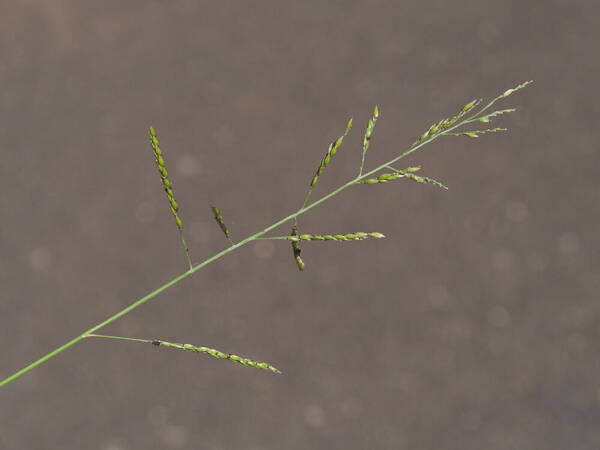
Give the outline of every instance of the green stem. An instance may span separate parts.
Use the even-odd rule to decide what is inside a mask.
[[[108,335],[94,334],[89,334],[85,337],[88,338],[92,337],[99,338],[103,338],[120,340],[147,343],[151,343],[154,341],[146,339],[133,338],[117,336]]]
[[[179,230],[179,234],[181,243],[187,259],[188,265],[190,270],[192,270],[193,266],[193,265],[189,251],[189,248],[186,241],[184,236],[183,231],[180,227]]]
[[[82,333],[21,369],[0,381],[0,387],[4,386],[71,347],[86,337],[90,337],[95,332],[113,322],[154,298],[162,292],[208,265],[240,247],[260,238],[268,232],[305,213],[328,200],[347,188],[354,185],[379,171],[411,154],[418,149],[451,131],[473,120],[483,111],[487,110],[497,100],[497,98],[477,113],[457,123],[443,132],[432,136],[412,145],[408,150],[394,158],[367,172],[362,174],[340,186],[328,194],[309,204],[305,204],[298,210],[277,221],[264,229],[255,233],[223,250],[195,266],[190,265],[190,269],[167,282],[113,315]],[[308,196],[304,202],[308,202]]]

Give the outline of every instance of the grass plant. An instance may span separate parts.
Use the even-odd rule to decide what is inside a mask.
[[[477,99],[466,104],[453,116],[435,123],[419,136],[415,142],[402,152],[394,154],[388,161],[371,169],[364,168],[375,125],[379,116],[379,108],[375,107],[371,118],[368,122],[363,139],[361,161],[357,176],[343,183],[330,192],[311,202],[313,191],[320,178],[337,153],[352,127],[352,118],[348,122],[344,133],[329,146],[312,179],[300,208],[275,221],[271,224],[235,243],[231,239],[219,208],[212,207],[214,219],[232,245],[201,262],[193,263],[183,233],[183,223],[179,215],[179,206],[175,198],[172,184],[166,166],[163,153],[154,128],[150,128],[149,137],[164,190],[178,230],[188,269],[173,279],[163,284],[129,305],[26,366],[1,380],[0,386],[4,386],[87,338],[100,338],[153,344],[162,347],[188,350],[231,361],[250,367],[262,369],[275,373],[281,372],[269,364],[208,348],[170,342],[163,340],[101,335],[96,332],[126,315],[156,297],[167,289],[199,271],[206,266],[241,247],[258,240],[268,239],[290,241],[294,258],[299,269],[303,270],[306,266],[300,256],[300,241],[334,241],[341,242],[385,237],[379,232],[360,232],[337,234],[309,234],[299,232],[298,219],[301,215],[322,204],[349,188],[358,188],[362,185],[383,184],[393,180],[404,178],[421,183],[428,183],[447,189],[443,184],[431,178],[417,175],[421,167],[409,167],[405,169],[394,169],[394,164],[437,139],[446,136],[465,136],[474,138],[481,135],[506,130],[502,128],[491,128],[474,130],[464,129],[468,125],[486,123],[515,109],[492,110],[496,103],[532,83],[528,81],[506,91],[481,107],[482,101]],[[290,234],[285,236],[268,236],[272,230],[291,223],[292,227]]]

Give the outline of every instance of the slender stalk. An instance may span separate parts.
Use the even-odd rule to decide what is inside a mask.
[[[132,303],[128,306],[46,354],[28,365],[0,381],[0,387],[4,386],[66,350],[85,338],[90,337],[97,331],[113,322],[154,298],[170,287],[180,282],[209,264],[219,259],[240,247],[260,238],[274,229],[296,218],[328,200],[347,188],[354,185],[385,168],[410,155],[418,149],[447,134],[463,125],[475,121],[483,112],[487,110],[498,100],[504,97],[500,96],[493,100],[487,105],[474,114],[458,122],[442,132],[430,136],[414,143],[403,153],[369,171],[357,176],[312,203],[308,204],[309,194],[301,208],[260,231],[253,234],[223,250],[195,266],[191,266],[189,270],[179,275]]]
[[[179,229],[179,233],[180,239],[184,252],[186,256],[188,265],[190,270],[192,270],[193,266],[193,265],[189,251],[189,248],[185,239],[182,229]]]
[[[108,335],[96,334],[89,334],[85,337],[88,338],[103,338],[119,340],[138,342],[147,343],[152,343],[153,341],[154,340],[135,338]]]

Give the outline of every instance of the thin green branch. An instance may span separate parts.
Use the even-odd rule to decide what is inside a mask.
[[[152,343],[153,340],[147,339],[134,338],[118,336],[109,335],[95,334],[90,334],[85,337],[88,338],[102,338],[129,341],[147,343]]]

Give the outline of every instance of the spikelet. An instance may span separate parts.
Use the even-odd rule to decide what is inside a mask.
[[[183,344],[175,343],[159,340],[154,340],[150,342],[156,346],[162,346],[197,352],[206,354],[215,358],[225,359],[247,366],[270,371],[278,374],[282,373],[276,367],[264,362],[259,362],[232,354],[225,353],[218,350],[205,347],[199,347],[189,344]]]
[[[315,174],[310,183],[311,188],[315,186],[323,172],[337,152],[341,145],[344,139],[348,134],[352,126],[352,119],[350,119],[347,124],[344,134],[337,139],[329,145],[327,152],[325,156],[321,162]]]
[[[188,247],[183,235],[183,223],[178,213],[179,211],[179,207],[174,195],[173,186],[169,178],[169,174],[167,170],[164,158],[156,132],[154,128],[150,126],[149,131],[149,138],[155,156],[155,160],[170,207],[172,213],[174,217],[176,225],[179,231],[180,238],[190,269],[192,268],[192,264]]]
[[[176,224],[179,229],[183,228],[183,224],[178,214],[179,207],[175,199],[172,184],[169,178],[169,173],[168,173],[160,145],[154,128],[150,126],[149,133],[150,141],[153,149],[159,174],[171,208],[171,211],[175,219]]]
[[[224,222],[224,218],[220,211],[220,209],[214,206],[210,206],[213,213],[215,220],[223,232],[226,238],[230,238],[229,230]]]
[[[516,109],[512,108],[510,109],[498,110],[484,116],[477,118],[477,121],[484,123],[486,123],[490,122],[491,118],[502,115],[508,113],[516,111]]]
[[[477,130],[468,131],[453,133],[447,133],[447,135],[460,136],[465,136],[473,138],[475,138],[479,137],[479,135],[488,133],[492,133],[502,131],[507,131],[507,129],[505,128],[495,128],[491,129]]]
[[[376,104],[373,111],[372,118],[368,121],[363,140],[363,146],[361,164],[359,170],[359,176],[361,175],[363,170],[367,151],[368,151],[372,134],[374,130],[375,125],[379,116],[379,110]]]
[[[363,240],[369,238],[377,238],[377,239],[386,237],[382,233],[376,232],[364,233],[366,232],[356,232],[354,233],[342,234],[328,235],[318,235],[304,234],[287,236],[286,239],[293,242],[306,241],[350,241]]]
[[[375,178],[367,179],[360,182],[361,183],[370,185],[384,183],[401,178],[406,178],[419,183],[428,184],[432,184],[436,186],[447,190],[449,188],[437,180],[428,177],[416,175],[415,172],[417,172],[421,169],[419,165],[416,167],[409,167],[405,169],[396,171],[392,173],[384,173]]]
[[[368,122],[363,140],[363,154],[368,150],[373,131],[377,120],[379,116],[379,110],[376,104],[373,111],[372,118]]]
[[[297,266],[300,271],[304,270],[305,266],[305,264],[300,256],[301,252],[300,244],[297,240],[293,240],[291,244],[293,252],[293,256],[296,262]],[[291,232],[291,236],[298,236],[298,228],[294,225]]]
[[[492,118],[508,113],[516,111],[516,109],[512,108],[499,110],[483,115],[482,114],[499,100],[507,97],[534,82],[532,81],[527,81],[515,87],[507,90],[495,98],[470,120],[466,123],[474,122],[489,123]],[[506,129],[497,128],[492,129],[478,130],[456,134],[458,135],[462,135],[470,137],[478,137],[479,134],[494,132],[499,131],[503,131]]]
[[[413,145],[417,144],[425,140],[436,136],[444,132],[449,128],[453,126],[457,121],[478,105],[481,101],[481,99],[476,99],[464,105],[461,109],[458,114],[450,118],[443,119],[437,123],[429,127],[429,129],[420,135],[418,139]]]
[[[497,98],[503,98],[507,97],[517,91],[524,88],[525,87],[534,82],[532,81],[534,80],[529,80],[513,88],[507,90]]]

